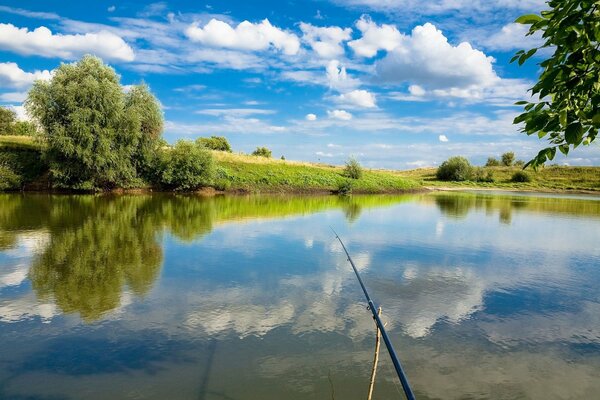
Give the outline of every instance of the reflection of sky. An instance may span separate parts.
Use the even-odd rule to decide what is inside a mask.
[[[496,393],[495,398],[587,398],[600,389],[600,296],[597,290],[600,279],[599,219],[565,215],[550,215],[521,208],[513,211],[510,223],[500,221],[499,210],[473,209],[461,219],[443,214],[428,197],[416,196],[414,201],[389,207],[364,210],[358,219],[348,224],[341,209],[299,217],[220,224],[208,235],[191,243],[183,243],[169,234],[163,235],[164,263],[161,275],[153,290],[141,299],[121,298],[121,307],[90,327],[80,324],[68,328],[48,323],[49,335],[60,335],[65,328],[73,334],[87,335],[90,330],[128,336],[157,331],[164,340],[203,343],[211,337],[236,348],[250,359],[261,361],[250,374],[256,379],[278,378],[276,382],[322,390],[309,383],[323,376],[322,365],[335,365],[339,373],[367,377],[373,327],[358,285],[340,247],[327,226],[333,226],[345,242],[365,280],[372,296],[383,305],[385,320],[416,388],[422,398],[461,398],[467,394]],[[0,257],[0,338],[5,331],[1,322],[17,322],[29,315],[38,315],[47,323],[59,310],[51,303],[38,303],[31,291],[12,292],[15,286],[25,285],[27,258],[25,248]],[[170,363],[160,380],[177,370],[184,375],[180,359]],[[36,341],[46,336],[38,330],[23,334],[27,341]],[[228,376],[228,368],[222,367],[216,376]],[[305,378],[293,374],[298,368],[304,370]]]

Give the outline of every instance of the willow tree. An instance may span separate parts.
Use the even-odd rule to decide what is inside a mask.
[[[141,151],[146,147],[146,137],[156,141],[162,129],[162,116],[158,103],[145,87],[135,88],[126,95],[115,71],[96,57],[84,56],[81,60],[72,64],[63,64],[56,69],[50,81],[35,81],[26,101],[26,107],[29,114],[42,127],[42,135],[47,143],[46,154],[54,184],[60,187],[88,190],[131,186],[139,182],[138,163]]]
[[[591,144],[596,138],[600,124],[600,2],[593,0],[551,0],[547,2],[550,10],[542,11],[540,15],[524,15],[517,19],[517,23],[530,25],[528,35],[541,33],[544,42],[541,46],[527,51],[521,50],[511,59],[522,65],[539,50],[551,51],[552,55],[539,64],[542,71],[537,82],[531,89],[531,93],[540,99],[536,101],[521,101],[516,104],[524,106],[524,112],[515,119],[514,123],[524,123],[522,131],[529,135],[535,134],[540,138],[547,137],[550,145],[540,151],[536,157],[527,164],[535,167],[553,159],[557,150],[567,155],[571,148]]]

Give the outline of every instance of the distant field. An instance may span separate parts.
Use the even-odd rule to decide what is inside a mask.
[[[4,135],[0,135],[0,148],[16,148],[21,149],[25,148],[30,149],[41,149],[41,144],[37,142],[33,137],[27,136],[18,136]]]
[[[532,178],[532,182],[522,183],[511,182],[512,175],[521,169],[517,167],[485,167],[493,171],[495,181],[491,183],[471,182],[450,182],[435,180],[436,168],[424,168],[412,170],[394,172],[399,176],[417,181],[426,187],[474,188],[496,188],[514,190],[553,191],[600,191],[600,167],[579,167],[557,166],[548,166],[535,171],[529,169],[525,170]]]

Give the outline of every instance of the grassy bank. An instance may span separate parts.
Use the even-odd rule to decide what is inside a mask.
[[[365,170],[361,179],[350,179],[343,176],[343,168],[334,166],[290,161],[222,152],[214,152],[217,166],[216,183],[217,188],[236,191],[261,192],[296,192],[300,193],[329,192],[334,192],[346,185],[350,185],[352,193],[394,193],[419,189],[420,185],[412,180],[400,176],[390,171],[379,171]]]
[[[492,189],[557,192],[600,192],[600,167],[547,166],[536,171],[527,168],[526,172],[530,177],[532,182],[512,182],[511,177],[522,168],[517,167],[488,167],[484,169],[492,171],[494,182],[474,182],[470,181],[456,182],[440,181],[436,179],[436,168],[426,168],[404,171],[396,171],[397,175],[407,179],[415,180],[425,187],[439,188],[474,189],[478,188],[487,189]]]

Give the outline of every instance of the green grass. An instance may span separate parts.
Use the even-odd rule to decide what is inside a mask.
[[[41,150],[42,144],[33,137],[29,136],[20,136],[4,135],[0,135],[0,148],[15,149],[24,149]]]
[[[359,179],[351,179],[343,176],[343,167],[289,161],[221,152],[214,152],[217,166],[217,173],[216,182],[223,181],[229,182],[228,190],[255,192],[296,192],[300,193],[321,192],[335,192],[344,182],[351,182],[353,193],[392,193],[419,189],[420,185],[413,180],[401,177],[394,173],[389,171],[364,170],[363,176]]]
[[[526,172],[532,177],[531,182],[516,183],[511,181],[513,174],[521,169],[517,167],[488,167],[484,169],[493,171],[494,181],[489,183],[468,181],[462,182],[451,182],[436,180],[436,168],[424,168],[406,171],[397,171],[396,175],[419,182],[426,187],[443,188],[482,188],[491,189],[495,188],[509,190],[548,191],[600,191],[600,167],[547,166],[536,171],[528,168]]]

